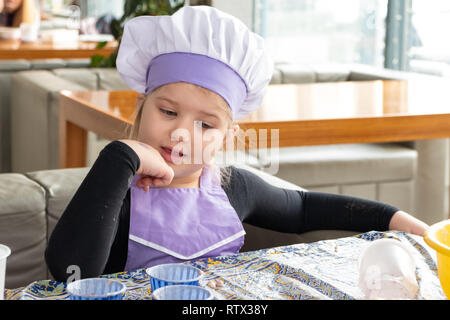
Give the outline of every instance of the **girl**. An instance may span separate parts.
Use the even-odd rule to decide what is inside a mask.
[[[131,88],[139,92],[135,125],[129,139],[113,141],[104,148],[67,207],[51,235],[46,252],[46,259],[49,269],[57,281],[66,281],[68,267],[74,265],[79,267],[81,278],[95,277],[101,274],[133,270],[159,264],[237,253],[243,244],[245,232],[241,221],[282,232],[301,233],[316,229],[338,229],[360,231],[395,229],[422,235],[428,226],[406,213],[386,204],[347,196],[291,190],[274,187],[249,171],[231,166],[222,169],[214,165],[214,156],[227,139],[236,135],[240,128],[232,121],[244,116],[259,107],[273,72],[273,64],[264,50],[262,38],[248,30],[239,20],[212,7],[202,6],[191,7],[186,6],[171,16],[150,17],[146,16],[133,19],[126,23],[117,61],[118,71]]]

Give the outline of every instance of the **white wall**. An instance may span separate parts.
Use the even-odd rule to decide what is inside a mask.
[[[249,29],[253,30],[253,6],[254,0],[212,0],[212,6],[215,7],[236,17],[246,24]]]

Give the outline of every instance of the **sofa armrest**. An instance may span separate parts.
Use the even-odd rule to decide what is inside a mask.
[[[59,145],[58,140],[59,134],[58,130],[59,126],[59,102],[58,91],[62,90],[85,91],[85,87],[79,85],[56,76],[52,72],[40,70],[34,71],[23,71],[12,75],[11,92],[11,166],[13,172],[23,172],[47,169],[52,169],[59,168]]]
[[[15,288],[26,285],[33,281],[47,277],[47,270],[44,258],[44,253],[47,241],[46,237],[45,198],[46,196],[45,191],[40,185],[21,174],[9,173],[0,174],[0,243],[8,246],[11,250],[11,255],[7,258],[6,277],[5,288]]]
[[[44,170],[25,173],[26,176],[41,186],[47,192],[46,203],[47,227],[47,241],[50,236],[57,222],[75,193],[90,170],[90,166],[85,168],[58,169],[50,170]]]
[[[448,215],[448,194],[447,183],[449,168],[448,169],[449,151],[449,139],[418,140],[413,142],[414,147],[417,151],[418,155],[417,168],[415,187],[414,207],[415,209],[414,216],[430,225],[449,218]]]

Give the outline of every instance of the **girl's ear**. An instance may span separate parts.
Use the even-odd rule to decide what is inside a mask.
[[[136,108],[142,107],[141,106],[144,101],[146,97],[146,95],[142,93],[139,93],[136,99]]]

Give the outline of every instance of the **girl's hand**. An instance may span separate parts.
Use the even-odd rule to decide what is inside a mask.
[[[141,178],[135,184],[146,191],[148,191],[150,186],[157,187],[165,186],[170,184],[174,176],[174,171],[165,161],[159,152],[152,147],[144,143],[134,140],[124,139],[119,141],[126,144],[136,152],[140,160],[140,166],[135,174],[141,174]]]
[[[421,236],[423,236],[425,232],[429,227],[427,224],[403,211],[397,211],[391,219],[389,226],[389,230],[395,230],[402,231]]]

